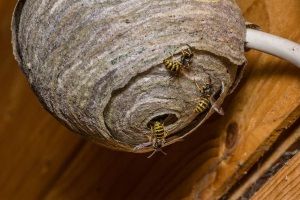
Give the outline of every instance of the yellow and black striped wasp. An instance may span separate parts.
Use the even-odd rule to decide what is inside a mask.
[[[152,157],[155,153],[159,151],[166,155],[166,154],[163,150],[162,152],[162,147],[164,146],[166,142],[166,138],[169,134],[169,133],[165,128],[164,124],[162,122],[156,121],[151,125],[151,134],[149,135],[147,135],[149,139],[149,142],[144,143],[137,146],[133,149],[136,150],[141,149],[147,147],[152,146],[154,150],[153,153],[148,156],[148,158]]]
[[[200,87],[197,83],[195,79],[194,81],[195,83],[200,92],[201,96],[197,103],[197,104],[194,110],[196,113],[200,114],[204,112],[210,108],[211,104],[211,96],[213,91],[212,87],[210,83],[206,84],[202,87]]]
[[[158,121],[155,121],[153,125],[152,127],[151,125],[151,139],[152,147],[154,148],[154,152],[150,155],[149,154],[148,158],[152,157],[155,153],[159,151],[166,155],[166,154],[163,150],[162,152],[162,148],[167,140],[165,140],[169,133],[170,132],[166,131],[164,124]]]
[[[224,113],[223,109],[219,106],[215,104],[214,94],[211,82],[211,80],[206,84],[202,87],[199,86],[195,80],[194,81],[201,94],[201,96],[197,103],[197,104],[194,110],[196,113],[200,114],[206,111],[212,106],[215,111],[221,115],[224,115]],[[222,88],[224,87],[222,81]]]
[[[175,60],[173,55],[171,55],[171,58],[168,58],[163,60],[163,64],[165,65],[166,69],[172,72],[174,72],[176,73],[180,71],[184,68],[186,68],[190,67],[191,61],[192,63],[192,58],[194,55],[192,51],[191,50],[192,46],[191,48],[188,44],[187,46],[190,47],[186,50],[182,50],[181,53],[180,62],[179,60]]]

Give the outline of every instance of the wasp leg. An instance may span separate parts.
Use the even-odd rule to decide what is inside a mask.
[[[151,158],[157,151],[156,150],[152,152],[147,158]]]
[[[154,150],[147,158],[151,158],[152,156],[158,152],[158,150]]]
[[[160,152],[166,156],[168,154],[161,149],[157,149],[153,151],[147,158],[151,158],[152,156],[158,152]]]
[[[189,51],[191,52],[192,47],[188,44],[185,45],[189,47]]]
[[[162,153],[162,154],[166,156],[168,154],[161,149],[156,150]]]

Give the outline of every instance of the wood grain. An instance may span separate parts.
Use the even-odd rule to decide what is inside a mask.
[[[288,163],[286,163],[285,167],[282,169],[265,184],[251,199],[252,200],[267,200],[271,199],[274,200],[280,200],[284,199],[289,200],[299,200],[300,198],[300,153],[299,153],[293,157]]]
[[[10,42],[10,19],[15,1],[8,1],[4,4],[1,0],[0,5],[0,41],[1,45],[0,62],[0,88],[1,92],[0,107],[0,199],[43,199],[52,200],[99,199],[200,199],[215,199],[225,193],[269,147],[283,130],[287,128],[298,118],[300,110],[300,70],[288,63],[268,55],[252,51],[247,54],[249,64],[245,77],[237,91],[228,98],[224,106],[225,112],[225,117],[215,116],[206,124],[182,142],[166,148],[167,156],[157,155],[151,159],[146,159],[146,155],[137,155],[111,151],[87,142],[72,134],[45,111],[41,107],[31,91],[16,63],[13,58]],[[300,42],[299,20],[300,16],[300,2],[296,0],[238,0],[240,5],[248,21],[258,24],[266,31]]]
[[[253,172],[249,174],[242,178],[245,180],[235,185],[235,188],[231,194],[227,194],[227,199],[232,200],[237,200],[242,197],[247,196],[246,198],[253,195],[253,193],[258,189],[259,185],[262,185],[266,178],[265,174],[274,174],[273,170],[274,166],[278,166],[281,165],[282,160],[287,160],[285,158],[287,152],[294,152],[294,149],[300,148],[300,124],[287,132],[283,133],[284,139],[276,142],[272,147],[272,149],[267,153],[269,154],[265,156],[257,163],[255,168],[251,170]]]
[[[207,199],[216,199],[220,197],[257,161],[276,139],[282,131],[288,127],[299,117],[300,89],[299,70],[284,61],[278,59],[264,54],[252,51],[247,54],[249,65],[243,82],[240,87],[238,92],[232,97],[226,109],[226,116],[218,121],[215,131],[219,132],[220,137],[225,137],[227,128],[232,124],[237,124],[239,132],[238,143],[234,150],[227,152],[228,151],[220,146],[220,154],[223,158],[216,170],[203,176],[203,172],[200,167],[196,170],[181,184],[168,197],[172,199],[181,198],[192,199],[196,198]],[[283,2],[278,0],[264,1],[252,1],[251,6],[245,7],[244,14],[247,20],[256,23],[261,26],[263,30],[300,42],[300,30],[296,28],[300,14],[300,2],[291,0]],[[238,1],[242,6],[245,1]],[[281,11],[284,6],[284,13]],[[184,190],[186,194],[182,195]]]
[[[1,93],[0,102],[0,199],[10,200],[17,199],[37,199],[60,174],[82,145],[82,141],[77,136],[73,135],[43,109],[31,91],[13,57],[10,39],[10,24],[11,16],[15,1],[1,1],[0,6],[1,23],[0,24],[0,42],[1,46],[0,61],[0,88]]]

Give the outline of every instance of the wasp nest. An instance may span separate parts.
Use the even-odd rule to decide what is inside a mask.
[[[71,129],[106,147],[125,151],[144,152],[153,150],[153,145],[146,145],[152,133],[151,128],[154,122],[160,121],[168,133],[164,145],[169,145],[186,136],[205,121],[215,110],[220,111],[219,106],[239,79],[245,59],[244,55],[245,23],[238,7],[233,0],[113,0],[74,1],[70,0],[20,0],[16,8],[12,25],[14,53],[31,86],[46,109]],[[211,91],[210,106],[204,113],[194,111],[203,95],[201,89],[208,85]],[[182,64],[182,68],[175,73],[165,67],[165,60]],[[193,53],[191,60],[184,60],[182,51]]]

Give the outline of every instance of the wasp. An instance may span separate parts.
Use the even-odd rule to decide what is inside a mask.
[[[164,145],[166,141],[165,139],[169,134],[169,132],[165,130],[164,124],[158,121],[155,121],[153,125],[152,127],[151,125],[151,133],[152,131],[151,139],[152,147],[154,148],[154,152],[150,155],[149,154],[148,158],[152,157],[155,153],[159,151],[166,155],[166,153],[161,149]]]
[[[166,154],[163,150],[162,152],[162,148],[166,142],[165,138],[169,135],[169,132],[165,130],[164,124],[158,121],[155,121],[151,127],[151,135],[147,135],[149,139],[149,142],[144,143],[136,146],[134,147],[134,151],[147,147],[151,146],[150,145],[154,148],[154,152],[152,154],[148,156],[148,158],[152,157],[155,153],[159,151],[166,155]]]
[[[211,105],[210,100],[204,97],[201,97],[197,104],[195,109],[193,110],[197,113],[202,113],[206,111],[210,106]]]
[[[211,106],[211,102],[210,97],[212,93],[212,88],[211,84],[205,84],[205,86],[201,87],[199,86],[195,80],[194,81],[202,96],[201,95],[200,99],[197,104],[195,109],[194,110],[195,112],[200,114],[201,113],[205,112]]]
[[[190,48],[187,50],[182,50],[181,53],[180,61],[176,60],[175,61],[172,54],[171,57],[172,58],[168,58],[163,60],[163,64],[165,65],[166,69],[167,69],[173,72],[177,72],[185,68],[189,67],[191,62],[192,62],[192,58],[194,55],[191,50],[191,48],[188,44],[187,46]]]
[[[212,85],[210,79],[210,83],[206,84],[202,87],[200,87],[194,79],[194,81],[201,94],[200,100],[198,102],[195,109],[193,110],[197,113],[201,113],[206,111],[211,106],[215,111],[221,115],[224,115],[224,113],[223,109],[219,106],[215,104],[215,100],[216,101],[214,98]],[[224,87],[223,84],[224,85],[222,81],[222,88]]]

